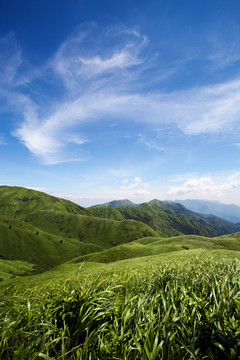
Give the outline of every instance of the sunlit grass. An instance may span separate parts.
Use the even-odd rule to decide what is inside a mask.
[[[141,263],[140,259],[129,260],[107,265],[100,265],[101,271],[87,271],[91,265],[74,264],[75,272],[66,280],[56,280],[30,288],[14,286],[2,289],[0,308],[1,317],[0,354],[1,359],[150,359],[238,359],[240,351],[240,286],[239,282],[240,270],[240,260],[214,257],[202,258],[196,256],[187,261],[179,263],[162,262],[160,265],[155,262]],[[92,265],[92,270],[97,268]]]

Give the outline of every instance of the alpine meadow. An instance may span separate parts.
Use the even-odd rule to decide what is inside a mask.
[[[129,207],[121,206],[122,202],[116,202],[114,207],[100,206],[86,209],[69,201],[26,188],[2,186],[0,190],[0,257],[1,320],[0,353],[2,359],[196,359],[238,359],[240,348],[240,321],[239,317],[240,301],[240,232],[229,234],[235,226],[239,231],[239,225],[235,225],[215,217],[205,218],[176,203],[156,201]]]
[[[0,360],[240,360],[240,0],[49,0],[0,0]]]

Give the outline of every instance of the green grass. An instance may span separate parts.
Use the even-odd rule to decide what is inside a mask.
[[[31,274],[34,270],[34,264],[19,260],[0,260],[0,277],[1,281],[11,278],[15,278],[17,276],[25,276]]]
[[[87,254],[70,260],[69,263],[75,263],[84,261],[91,262],[110,263],[116,261],[135,258],[140,258],[148,256],[159,255],[169,256],[168,255],[174,252],[176,256],[181,257],[185,252],[187,256],[192,253],[191,251],[202,249],[209,253],[220,248],[220,256],[227,254],[229,250],[233,250],[236,257],[240,254],[240,236],[235,235],[231,237],[230,235],[223,239],[222,237],[216,238],[209,238],[193,235],[186,235],[169,238],[149,237],[139,239],[128,244],[124,244],[96,253]]]
[[[238,231],[238,233],[227,235],[221,236],[214,239],[212,240],[216,243],[217,243],[227,249],[231,250],[240,251],[240,234]]]
[[[0,282],[0,288],[11,286],[13,285],[19,287],[32,287],[59,279],[60,280],[65,280],[80,274],[85,276],[98,276],[101,274],[105,274],[112,273],[116,274],[124,268],[129,274],[138,272],[139,268],[143,271],[148,271],[153,266],[161,266],[165,264],[175,264],[179,266],[182,266],[191,260],[196,258],[203,260],[210,256],[213,259],[240,259],[240,252],[221,249],[209,249],[201,247],[186,251],[174,251],[167,253],[166,252],[154,255],[150,255],[117,260],[112,262],[106,261],[104,257],[99,259],[90,259],[91,254],[79,257],[64,263],[40,274],[33,275],[20,276],[16,275],[13,279],[11,272],[3,281]]]
[[[142,267],[139,262],[130,268],[119,265],[120,261],[110,266],[104,265],[104,269],[97,277],[95,272],[77,272],[66,280],[56,280],[49,283],[25,289],[14,286],[2,289],[0,310],[1,314],[0,355],[1,359],[132,359],[238,359],[240,348],[240,322],[239,318],[240,302],[240,264],[238,260],[193,257],[181,265],[164,262],[160,264],[152,263]]]

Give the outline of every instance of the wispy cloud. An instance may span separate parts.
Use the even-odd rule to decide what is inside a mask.
[[[0,135],[0,145],[6,145],[7,143],[7,142],[4,138],[4,137]]]
[[[20,66],[21,66],[22,62],[22,57],[20,48],[17,45],[15,40],[15,36],[13,32],[11,32],[4,37],[0,38],[0,68],[1,74],[0,83],[3,85],[8,86],[15,83],[16,79],[16,75]]]
[[[21,127],[16,131],[16,135],[20,138],[33,153],[41,156],[45,150],[49,153],[55,152],[67,143],[64,140],[66,130],[74,126],[83,124],[87,121],[96,121],[109,118],[112,122],[112,118],[121,116],[125,120],[158,125],[171,124],[179,129],[184,133],[188,135],[195,135],[203,133],[215,133],[225,131],[233,130],[239,126],[240,104],[240,81],[236,81],[224,85],[205,88],[197,89],[171,94],[147,95],[143,94],[127,95],[121,95],[106,88],[87,95],[83,95],[76,100],[63,103],[49,117],[42,120],[35,121],[30,119],[27,112],[25,116],[25,121]],[[79,143],[84,143],[84,140],[79,140]],[[149,146],[154,146],[154,144],[149,144]]]
[[[122,27],[112,26],[105,28],[101,28],[94,23],[89,24],[84,24],[78,27],[75,31],[61,46],[52,60],[51,65],[53,69],[62,79],[69,89],[80,90],[87,93],[91,88],[95,89],[113,78],[119,82],[120,76],[126,78],[129,68],[144,63],[140,55],[142,49],[144,49],[148,42],[147,38],[134,30],[128,30]],[[87,91],[85,89],[87,85]]]
[[[230,21],[230,25],[223,22],[216,24],[216,22],[207,37],[208,44],[207,48],[209,52],[208,59],[212,66],[212,70],[216,71],[232,66],[240,61],[240,53],[239,32],[240,30],[239,25],[236,24],[233,18],[231,22]]]
[[[205,133],[232,132],[239,128],[240,116],[240,79],[217,84],[191,88],[172,92],[161,91],[145,92],[140,84],[145,71],[152,62],[145,53],[148,42],[147,37],[136,31],[122,28],[112,27],[101,29],[96,24],[84,25],[77,29],[59,48],[49,61],[43,67],[42,79],[47,92],[47,81],[52,84],[57,78],[58,84],[63,84],[59,97],[37,103],[35,94],[18,89],[12,90],[21,62],[20,50],[16,47],[8,66],[2,61],[6,68],[4,81],[8,83],[7,90],[1,89],[10,103],[15,103],[22,117],[22,122],[13,133],[27,148],[45,164],[55,164],[61,162],[82,160],[82,155],[70,149],[71,145],[81,146],[92,140],[81,133],[81,125],[91,122],[98,122],[104,119],[112,124],[115,118],[130,122],[146,124],[153,124],[156,128],[168,125],[187,135],[196,135]],[[150,147],[160,150],[159,145],[148,141],[142,134],[140,140]],[[40,72],[36,71],[37,77],[35,81],[41,80]],[[29,77],[28,82],[33,82],[34,77]],[[154,73],[149,72],[149,76],[154,78]]]
[[[151,138],[150,138],[144,134],[140,133],[138,136],[140,143],[142,143],[149,149],[154,149],[158,151],[162,152],[166,151],[166,147],[165,149],[161,144],[159,144]]]

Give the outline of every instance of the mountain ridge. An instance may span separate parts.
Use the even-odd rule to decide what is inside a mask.
[[[193,199],[188,199],[184,200],[175,200],[186,207],[190,210],[197,212],[205,216],[208,216],[212,214],[230,222],[235,223],[235,224],[240,222],[240,206],[233,204],[226,204],[216,201],[205,200]]]
[[[234,224],[239,225],[240,221],[240,206],[233,204],[225,204],[218,201],[202,200],[195,199],[179,200],[171,201],[173,200],[162,200],[154,199],[145,203],[152,204],[156,204],[164,206],[168,205],[168,207],[176,208],[176,204],[183,205],[186,209],[206,218],[211,217],[217,217],[223,220],[230,222]],[[111,207],[135,207],[140,205],[144,203],[137,203],[139,204],[134,203],[127,199],[122,200],[117,200],[111,201],[101,204],[94,205],[88,208],[91,208],[95,206],[99,207],[104,206]],[[129,203],[129,205],[125,206],[125,204]]]
[[[123,199],[121,200],[114,200],[101,204],[94,205],[92,206],[102,207],[100,206],[114,207],[119,206],[130,207],[134,207],[138,205],[127,199]]]
[[[116,220],[122,220],[131,218],[145,223],[152,227],[153,229],[159,231],[164,236],[171,236],[185,234],[193,234],[207,236],[218,236],[223,234],[232,233],[240,231],[240,225],[236,225],[221,219],[214,216],[208,217],[207,218],[186,208],[181,204],[170,201],[162,201],[155,199],[149,202],[140,204],[133,207],[116,206],[112,207],[106,206],[93,206],[88,208],[92,215],[104,218],[110,218]],[[121,203],[121,200],[115,203]]]

